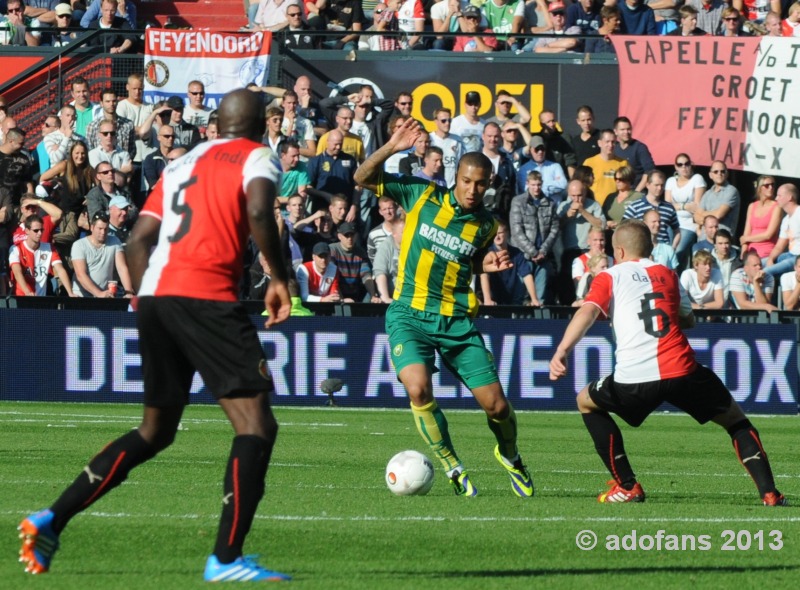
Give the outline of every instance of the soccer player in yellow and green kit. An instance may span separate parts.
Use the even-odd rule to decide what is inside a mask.
[[[400,248],[398,272],[393,299],[385,317],[394,367],[410,398],[412,412],[419,432],[442,463],[457,495],[476,496],[477,492],[455,451],[449,435],[446,418],[434,399],[432,383],[436,350],[444,363],[470,390],[487,415],[489,426],[496,438],[495,456],[510,476],[513,490],[519,497],[532,497],[534,492],[532,479],[517,451],[517,426],[515,414],[501,387],[493,358],[472,320],[478,309],[477,299],[471,288],[472,272],[498,272],[512,267],[507,253],[489,251],[498,223],[482,204],[492,170],[491,161],[480,152],[467,153],[459,162],[454,190],[446,190],[420,178],[387,174],[382,171],[384,162],[393,154],[410,148],[422,130],[417,121],[410,119],[397,129],[387,143],[364,162],[355,175],[358,184],[382,196],[393,198],[406,212],[406,223]]]

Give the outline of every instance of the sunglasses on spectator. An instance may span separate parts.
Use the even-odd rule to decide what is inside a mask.
[[[113,169],[105,169],[107,170],[98,171],[97,174],[100,175],[104,175],[113,173]]]
[[[545,150],[544,146],[536,146],[538,147],[534,147],[533,150],[534,151],[536,152],[545,151]]]
[[[28,211],[36,211],[39,209],[38,205],[29,205],[22,208]]]
[[[97,212],[99,213],[95,213],[92,217],[92,221],[96,221],[99,220],[107,222],[109,221],[109,216],[102,212]]]
[[[19,8],[8,8],[7,11],[9,14],[22,13],[23,11],[23,9]]]
[[[100,135],[107,136],[116,136],[116,132],[114,131],[99,131]]]
[[[616,181],[624,182],[625,180],[624,178],[617,176],[615,176],[614,179]]]
[[[718,169],[714,170],[711,170],[710,173],[713,174],[723,174],[727,173],[727,170],[725,169]]]
[[[732,22],[738,21],[740,19],[737,17],[726,17],[722,19],[725,21]]]
[[[159,137],[166,138],[173,138],[176,136],[173,134],[164,134]]]
[[[564,17],[566,13],[558,11],[556,12],[552,12],[551,15],[554,16]]]
[[[770,182],[768,183],[764,183],[760,186],[765,187],[772,187],[774,186],[774,182]]]
[[[678,167],[687,167],[692,165],[691,162],[687,161],[683,161],[685,162],[676,162],[675,166],[676,165]]]
[[[406,102],[398,102],[398,105],[403,106],[408,106],[412,104],[411,100]]]
[[[205,95],[205,92],[201,91],[194,92],[190,91],[189,94],[195,96],[201,95]]]
[[[439,122],[444,123],[448,123],[452,121],[452,119],[450,118],[444,118],[442,119],[438,119]]]
[[[28,230],[34,233],[41,233],[43,232],[43,228],[39,228],[35,229],[32,228]]]

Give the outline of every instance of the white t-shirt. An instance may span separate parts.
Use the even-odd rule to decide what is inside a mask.
[[[431,146],[440,148],[443,152],[443,164],[446,182],[448,187],[454,186],[456,170],[458,162],[464,152],[464,147],[461,139],[459,135],[450,134],[444,139],[440,138],[436,133],[430,133],[430,142]],[[443,0],[439,3],[445,2]]]
[[[695,269],[686,269],[681,275],[680,280],[681,284],[689,297],[691,302],[698,304],[713,303],[715,299],[714,293],[718,290],[723,291],[723,281],[720,269],[712,268],[710,278],[705,287],[701,288],[698,281],[697,272]]]
[[[800,254],[800,207],[798,207],[793,214],[784,216],[781,223],[780,228],[779,238],[788,240],[788,252],[796,256]]]
[[[472,123],[468,121],[464,115],[460,115],[452,119],[451,128],[451,133],[460,136],[464,147],[464,153],[476,151],[481,151],[482,147],[482,135],[485,124],[484,120],[479,118],[477,123]]]
[[[671,195],[676,211],[679,223],[681,229],[695,231],[697,227],[693,220],[693,215],[690,211],[681,210],[680,206],[694,201],[694,192],[697,187],[701,187],[705,189],[706,183],[702,176],[698,174],[694,174],[684,186],[678,187],[676,177],[673,176],[667,179],[665,186],[665,191],[671,191]]]

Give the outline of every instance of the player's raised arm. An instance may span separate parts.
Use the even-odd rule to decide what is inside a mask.
[[[380,173],[386,160],[394,154],[411,148],[421,132],[420,124],[414,119],[410,118],[397,128],[385,145],[372,154],[357,170],[354,177],[357,184],[376,193]]]

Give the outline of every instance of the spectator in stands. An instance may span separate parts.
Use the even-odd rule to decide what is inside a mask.
[[[771,11],[765,17],[763,25],[766,30],[765,36],[776,37],[784,36],[780,13]],[[785,35],[789,37],[793,35]]]
[[[692,268],[684,270],[681,274],[680,281],[688,296],[693,309],[721,309],[725,308],[724,287],[721,271],[715,267],[713,255],[705,249],[694,254],[692,261]]]
[[[586,159],[598,154],[600,150],[598,143],[600,136],[600,130],[594,126],[594,116],[593,109],[587,105],[582,105],[577,109],[576,121],[581,131],[579,134],[572,136],[571,143],[576,156],[576,160],[579,165],[583,165]]]
[[[721,35],[723,27],[722,11],[730,4],[724,0],[688,0],[685,5],[693,7],[697,12],[697,26],[711,35]]]
[[[787,13],[787,18],[782,21],[781,26],[782,36],[791,37],[796,37],[800,36],[800,2],[795,2],[790,5],[786,11]]]
[[[109,121],[115,124],[117,133],[116,140],[118,146],[129,154],[132,162],[136,156],[136,132],[134,122],[117,114],[117,97],[114,89],[108,88],[102,91],[100,104],[102,109],[100,117],[95,119],[87,125],[85,138],[90,150],[96,148],[100,143],[99,128],[102,121]]]
[[[320,37],[309,34],[312,29],[303,20],[303,9],[298,5],[293,8],[290,5],[286,10],[286,15],[288,24],[281,32],[280,40],[282,40],[286,47],[295,50],[318,49],[320,44]]]
[[[612,35],[619,34],[622,20],[621,12],[617,6],[603,6],[600,10],[600,14],[602,22],[601,26],[595,31],[588,33],[592,36],[584,41],[584,52],[588,54],[604,53],[613,54],[617,54],[611,39]]]
[[[88,147],[83,141],[79,140],[71,145],[68,156],[43,173],[40,178],[41,183],[54,180],[60,184],[62,188],[61,202],[65,211],[80,212],[86,194],[95,184],[95,173],[88,161]]]
[[[423,162],[423,167],[417,170],[413,175],[436,184],[445,189],[448,188],[443,175],[443,154],[441,148],[430,146],[426,150]]]
[[[298,100],[297,108],[296,112],[298,116],[303,117],[311,121],[314,126],[319,125],[322,114],[320,110],[318,102],[311,93],[311,79],[307,76],[303,75],[298,77],[292,90],[297,94]],[[316,146],[309,157],[312,157],[315,153]],[[282,105],[285,111],[289,109],[286,105]],[[288,136],[292,135],[284,130],[284,133]],[[311,4],[306,4],[307,8]]]
[[[490,189],[494,193],[488,192],[484,201],[484,206],[501,218],[507,221],[511,200],[516,193],[516,174],[513,161],[508,154],[500,150],[501,138],[500,127],[495,123],[486,123],[482,136],[483,147],[482,152],[492,163],[493,167],[490,182]]]
[[[528,305],[541,308],[542,302],[538,297],[533,275],[533,264],[522,251],[509,244],[509,233],[508,226],[505,221],[500,220],[494,240],[489,250],[497,252],[506,251],[513,266],[506,270],[493,273],[481,273],[479,277],[483,298],[483,304],[488,306],[501,305]]]
[[[337,227],[338,242],[330,245],[331,261],[338,268],[339,276],[339,290],[342,298],[356,302],[365,302],[380,303],[380,298],[373,277],[368,255],[366,251],[356,244],[356,227],[353,223],[344,222]]]
[[[175,132],[174,128],[169,125],[162,125],[159,129],[157,135],[159,145],[157,149],[145,157],[142,168],[142,172],[146,185],[145,184],[148,195],[152,189],[160,178],[163,171],[167,164],[167,158],[169,153],[174,147]]]
[[[728,182],[728,170],[726,164],[720,160],[714,160],[710,166],[709,177],[713,184],[703,194],[694,214],[694,220],[698,225],[702,224],[706,216],[712,215],[719,219],[719,225],[733,234],[738,226],[739,213],[741,200],[738,189]]]
[[[73,100],[70,104],[75,107],[76,121],[74,127],[75,132],[81,137],[85,137],[86,129],[90,122],[99,117],[102,110],[101,105],[90,102],[90,89],[88,81],[84,78],[80,76],[72,79],[71,86],[71,92]]]
[[[794,267],[791,272],[787,272],[782,275],[780,280],[782,300],[782,308],[787,311],[797,311],[800,307],[800,255],[794,259]]]
[[[587,261],[587,266],[588,272],[581,277],[576,287],[576,299],[572,304],[573,307],[578,307],[582,305],[586,296],[590,289],[594,279],[598,274],[609,267],[609,258],[605,253],[592,255]]]
[[[614,131],[610,129],[605,129],[600,132],[598,143],[600,152],[584,161],[584,165],[591,167],[594,174],[595,180],[591,187],[595,200],[602,206],[608,196],[616,191],[615,175],[620,168],[628,165],[628,161],[615,155],[614,150],[616,142],[616,136]]]
[[[552,23],[547,10],[547,4],[546,0],[528,0],[525,4],[524,15],[525,21],[524,32],[532,34],[539,34],[548,32],[552,27]]]
[[[519,49],[515,35],[523,34],[525,2],[521,0],[486,0],[481,9],[485,21],[490,29],[497,34],[498,48],[507,49]]]
[[[190,151],[200,140],[200,133],[197,127],[187,122],[183,119],[183,115],[185,107],[185,102],[183,98],[176,96],[172,96],[167,101],[166,106],[170,109],[169,114],[169,124],[175,131],[174,147],[185,147]]]
[[[531,120],[531,115],[527,108],[515,97],[511,95],[508,91],[500,90],[497,94],[495,102],[495,115],[485,121],[488,123],[493,122],[502,128],[506,122],[513,122],[527,125]],[[516,109],[517,113],[511,116],[512,109]]]
[[[80,24],[73,19],[74,12],[72,6],[67,2],[58,3],[60,0],[55,0],[54,18],[53,29],[50,31],[44,31],[41,40],[41,45],[57,47],[63,47],[68,45],[76,39],[78,35],[74,32],[70,32],[68,28],[77,28]],[[47,0],[48,3],[52,0]]]
[[[308,171],[309,181],[314,190],[323,193],[322,198],[339,193],[344,194],[352,202],[355,190],[354,175],[357,163],[354,157],[342,152],[343,135],[338,129],[330,132],[327,139],[326,151],[308,161]],[[312,194],[314,205],[313,210],[320,208],[320,198]]]
[[[359,43],[359,48],[364,50],[377,51],[395,51],[404,48],[399,34],[400,29],[397,9],[400,5],[401,0],[387,0],[389,2],[377,4],[372,15],[372,25],[367,30],[367,32],[376,33],[380,32],[385,34],[374,34],[362,37]]]
[[[680,26],[666,34],[673,36],[703,36],[707,35],[707,32],[697,26],[698,20],[698,12],[693,6],[685,5],[680,7],[679,13],[680,17]]]
[[[115,16],[124,18],[131,29],[137,29],[137,9],[133,0],[116,0],[117,6]],[[103,0],[91,0],[91,2],[80,20],[80,26],[84,28],[92,28],[91,23],[101,17],[102,13],[102,4]]]
[[[378,212],[383,220],[382,223],[370,231],[367,238],[367,251],[370,261],[373,262],[378,248],[383,241],[390,238],[399,219],[398,213],[399,209],[397,203],[392,199],[386,196],[378,198]]]
[[[607,227],[610,231],[615,229],[624,216],[625,210],[629,204],[642,198],[643,194],[633,189],[633,185],[635,178],[635,173],[631,166],[626,165],[617,169],[614,175],[615,186],[616,190],[607,196],[602,206],[603,212],[607,220]]]
[[[100,122],[98,132],[100,136],[99,146],[89,151],[89,162],[91,166],[96,167],[101,162],[107,162],[111,164],[113,168],[127,174],[132,171],[132,161],[129,153],[121,148],[117,142],[117,129],[116,124],[111,121],[104,120]]]
[[[34,160],[34,168],[41,174],[51,167],[50,157],[47,151],[44,138],[54,130],[58,129],[60,124],[59,118],[53,114],[47,114],[43,123],[41,131],[42,137],[41,141],[37,144],[35,150],[32,155]]]
[[[306,190],[310,183],[306,164],[300,161],[300,152],[299,147],[296,141],[292,139],[286,139],[280,145],[279,150],[281,167],[283,174],[279,191],[279,201],[282,203],[287,203],[289,198],[295,195],[300,195],[304,200],[306,196]]]
[[[32,182],[33,172],[31,160],[23,150],[25,139],[25,134],[23,130],[18,128],[10,128],[6,131],[4,143],[0,147],[0,187],[5,187],[9,191],[13,205],[18,205],[23,193],[34,193],[34,187]],[[12,119],[8,118],[4,122],[7,123]]]
[[[516,174],[516,194],[524,193],[529,182],[529,172],[534,171],[540,172],[543,194],[552,200],[555,204],[559,204],[566,198],[567,178],[561,166],[554,162],[546,159],[546,151],[544,139],[540,135],[535,135],[530,139],[529,152],[530,160],[519,168]]]
[[[210,115],[213,109],[204,105],[205,96],[206,94],[204,84],[198,80],[193,80],[188,85],[187,91],[188,105],[184,108],[183,115],[184,121],[198,128],[201,138],[206,138],[206,130]]]
[[[621,32],[628,35],[655,35],[659,34],[654,11],[642,0],[625,0],[617,4],[622,15]]]
[[[600,256],[606,259],[606,268],[610,268],[613,264],[613,258],[606,253],[606,244],[605,231],[600,227],[592,227],[589,231],[587,240],[588,244],[588,250],[573,260],[571,270],[571,276],[576,288],[576,296],[581,292],[577,288],[581,281],[587,282],[587,275],[591,275],[592,269],[590,261],[593,257]]]
[[[780,275],[792,271],[796,257],[800,254],[800,205],[798,205],[798,190],[795,185],[788,183],[780,186],[777,191],[776,202],[781,208],[784,214],[779,233],[779,238],[769,255],[764,268],[765,272],[779,280]]]
[[[329,213],[333,224],[332,233],[335,236],[338,232],[339,226],[348,221],[349,202],[344,194],[336,194],[331,197],[328,208]]]
[[[431,146],[437,147],[441,149],[443,154],[443,162],[445,182],[448,187],[454,186],[456,169],[457,164],[464,152],[464,147],[460,137],[450,132],[452,120],[452,112],[449,108],[439,107],[433,113],[433,117],[436,128],[429,137]]]
[[[117,115],[133,122],[136,135],[135,142],[136,150],[133,158],[134,172],[132,184],[137,187],[141,185],[141,168],[149,146],[145,144],[144,137],[149,139],[153,120],[150,116],[154,109],[154,105],[143,103],[143,94],[144,82],[142,73],[135,72],[128,76],[126,83],[126,98],[119,100],[116,109]]]
[[[775,179],[771,176],[763,175],[758,177],[756,184],[755,201],[748,206],[744,229],[739,241],[741,245],[742,255],[751,249],[756,251],[763,260],[767,258],[777,242],[783,212],[775,200]]]
[[[269,107],[266,112],[266,130],[263,138],[262,143],[268,147],[273,154],[278,155],[280,146],[285,137],[281,132],[281,127],[284,116],[283,108],[275,107]]]
[[[15,46],[38,46],[40,42],[41,33],[32,29],[40,28],[40,24],[38,20],[25,15],[26,6],[23,0],[8,0],[4,16],[0,18],[0,46],[6,45]]]
[[[599,29],[601,24],[600,11],[600,3],[595,0],[581,0],[571,3],[567,9],[565,27],[570,28],[576,26],[580,27],[583,34],[591,34]]]
[[[559,297],[562,305],[570,305],[575,297],[574,285],[571,279],[571,266],[574,259],[588,249],[588,240],[589,232],[592,227],[605,227],[605,218],[599,204],[586,196],[587,187],[583,182],[576,180],[571,180],[567,187],[567,199],[558,206],[557,213],[560,225],[560,234],[562,251],[560,264],[561,274],[559,281]]]
[[[35,194],[31,193],[25,193],[21,198],[19,210],[19,218],[15,223],[16,226],[12,235],[12,243],[16,245],[22,243],[27,237],[25,221],[30,217],[34,215],[38,216],[42,219],[43,227],[43,231],[41,237],[41,241],[45,243],[51,243],[53,235],[62,217],[62,210],[53,203],[37,198]]]
[[[338,131],[343,138],[341,151],[352,156],[359,164],[365,160],[365,154],[363,142],[359,136],[350,132],[353,123],[354,115],[353,109],[343,106],[338,109],[335,119],[335,129],[321,136],[317,146],[317,155],[321,154],[326,150],[330,135],[334,131]]]
[[[679,264],[674,248],[667,242],[660,241],[659,234],[661,227],[661,215],[657,209],[649,209],[644,214],[643,221],[650,231],[653,243],[653,247],[650,258],[655,262],[663,265],[672,270],[677,269]]]
[[[623,219],[637,219],[644,220],[644,215],[648,210],[655,209],[659,211],[660,217],[660,223],[658,235],[658,242],[672,245],[673,250],[677,248],[681,239],[680,227],[676,211],[673,205],[664,200],[664,193],[665,177],[664,173],[658,170],[652,170],[648,175],[647,192],[641,199],[631,202],[625,210]]]
[[[113,54],[127,53],[133,51],[136,38],[134,34],[124,32],[129,31],[133,28],[125,18],[120,16],[116,16],[118,4],[116,0],[102,0],[101,7],[100,17],[89,24],[89,29],[100,29],[113,31],[113,33],[101,35],[95,39],[94,45],[102,46],[106,52]]]
[[[301,298],[303,302],[309,301],[314,302],[338,302],[342,300],[339,291],[339,274],[336,265],[331,262],[331,255],[330,246],[324,242],[320,242],[313,246],[312,260],[301,265],[297,269],[297,280]]]
[[[539,115],[539,120],[541,128],[539,135],[543,138],[546,151],[545,156],[546,160],[554,161],[560,165],[565,175],[570,179],[577,165],[576,155],[571,144],[564,136],[560,130],[558,120],[554,111],[547,109],[543,109]]]
[[[531,263],[536,296],[535,300],[541,303],[550,303],[553,299],[552,284],[555,274],[555,256],[554,252],[560,229],[557,213],[556,204],[544,194],[542,176],[540,172],[532,170],[527,174],[526,190],[512,199],[509,217],[509,243],[520,250]]]
[[[132,228],[131,225],[130,211],[133,205],[129,199],[122,195],[116,195],[109,200],[109,215],[108,235],[116,237],[124,246],[126,243]]]
[[[362,30],[362,24],[365,18],[360,0],[330,0],[323,5],[319,12],[323,25],[322,27],[316,26],[310,17],[308,22],[312,28],[326,29],[347,32],[346,34],[340,34],[330,40],[322,42],[325,48],[347,51],[356,50],[359,37],[358,33]]]
[[[349,103],[353,105],[354,117],[350,132],[356,134],[363,142],[365,155],[369,156],[382,144],[386,134],[385,127],[394,109],[394,105],[391,99],[378,100],[372,86],[368,84],[363,84],[358,91],[347,96],[339,95],[323,99],[320,103],[320,107],[327,118],[334,120],[339,108]]]
[[[675,157],[675,174],[667,179],[665,187],[665,200],[673,205],[677,212],[681,235],[680,244],[675,248],[681,265],[685,264],[691,252],[691,247],[697,239],[698,227],[694,220],[694,214],[700,205],[700,201],[706,189],[706,183],[702,175],[695,173],[691,159],[688,154],[680,153]]]
[[[722,13],[722,18],[723,28],[720,35],[728,37],[751,36],[742,30],[742,19],[741,12],[732,6],[727,6]]]
[[[480,9],[470,4],[462,9],[462,18],[459,19],[461,35],[456,36],[452,51],[457,52],[491,52],[496,50],[498,46],[498,39],[492,35],[483,35],[486,33],[493,33],[492,29],[481,26],[482,18]],[[466,108],[464,112],[468,112]]]
[[[461,13],[461,5],[459,0],[442,0],[434,3],[430,8],[430,16],[433,29],[435,33],[455,33],[459,31],[459,16]],[[451,50],[454,42],[453,38],[442,35],[437,35],[432,44],[432,49],[437,50]]]
[[[715,215],[707,215],[705,218],[700,230],[703,239],[699,239],[692,247],[692,253],[693,255],[699,251],[704,250],[710,252],[714,251],[714,238],[717,232],[720,228],[719,221]]]
[[[563,2],[559,0],[555,0],[547,6],[553,23],[552,32],[556,37],[539,37],[526,43],[522,48],[523,52],[530,51],[538,53],[564,53],[570,51],[581,50],[581,44],[576,35],[582,35],[582,30],[577,24],[570,27],[566,27],[566,8]]]
[[[254,29],[256,30],[276,32],[283,29],[289,25],[289,19],[286,13],[292,5],[300,9],[302,2],[299,0],[285,0],[280,2],[275,0],[260,0],[253,21],[255,25]]]
[[[516,170],[528,157],[529,144],[532,137],[526,125],[509,120],[501,125],[501,135],[502,141],[499,150],[510,158]]]
[[[206,140],[211,141],[219,138],[220,136],[218,124],[218,119],[215,115],[209,118],[209,122],[206,131]]]
[[[429,134],[425,131],[421,130],[419,135],[414,143],[413,151],[400,160],[399,165],[399,173],[405,175],[411,176],[416,174],[416,172],[424,167],[425,154],[430,144]]]
[[[108,235],[109,218],[105,213],[94,215],[91,219],[91,233],[84,238],[77,240],[72,246],[72,262],[75,273],[72,287],[75,294],[82,297],[113,298],[117,296],[113,288],[109,288],[109,282],[114,280],[116,270],[123,288],[117,291],[129,299],[134,294],[123,247],[120,241],[115,237]]]
[[[632,186],[638,191],[644,190],[647,182],[647,171],[652,170],[655,165],[647,145],[632,137],[632,123],[628,117],[621,116],[614,120],[613,128],[616,140],[614,147],[614,155],[627,161],[636,175]]]
[[[398,23],[398,29],[406,35],[401,39],[401,48],[406,49],[426,49],[421,34],[424,30],[426,14],[425,13],[422,0],[390,0],[386,3],[388,8],[396,10],[396,14]]]
[[[286,91],[282,98],[281,106],[284,111],[284,117],[281,128],[283,135],[296,141],[299,147],[301,159],[305,162],[310,158],[316,156],[317,144],[316,135],[314,129],[314,123],[310,119],[300,115],[298,111],[299,97],[295,91]],[[319,104],[314,110],[320,110]]]
[[[25,3],[24,16],[31,18],[35,18],[41,24],[45,26],[53,26],[56,22],[56,17],[55,10],[60,0],[27,0]]]
[[[746,251],[744,255],[744,266],[734,271],[731,276],[729,288],[731,300],[737,309],[754,310],[760,310],[770,312],[778,311],[778,308],[770,303],[774,289],[774,277],[766,273],[762,268],[761,257],[755,251]]]
[[[104,160],[95,166],[95,170],[97,185],[90,190],[86,196],[86,200],[89,220],[98,215],[107,215],[110,201],[113,198],[120,195],[119,190],[115,182],[113,166]]]
[[[74,296],[71,286],[69,276],[64,268],[58,252],[52,248],[51,244],[42,242],[43,220],[39,215],[34,214],[26,218],[24,224],[26,239],[10,248],[9,261],[15,296],[45,296],[50,294],[51,284],[49,277],[56,276],[70,297]]]
[[[400,91],[397,95],[394,103],[395,115],[401,115],[406,118],[411,117],[413,106],[413,97],[408,91]]]
[[[50,160],[52,166],[64,160],[74,144],[79,141],[86,143],[86,139],[74,131],[76,119],[76,108],[72,105],[64,105],[61,110],[59,115],[60,127],[50,132],[44,139],[45,149],[47,150]]]
[[[723,294],[726,305],[729,301],[729,291],[730,279],[734,271],[742,266],[742,261],[733,248],[733,239],[730,232],[720,227],[714,237],[714,248],[712,255],[718,268],[721,272],[723,285]]]
[[[373,274],[380,301],[386,304],[392,303],[399,266],[398,262],[400,249],[405,222],[405,218],[398,218],[392,226],[392,234],[378,244],[373,261]]]

